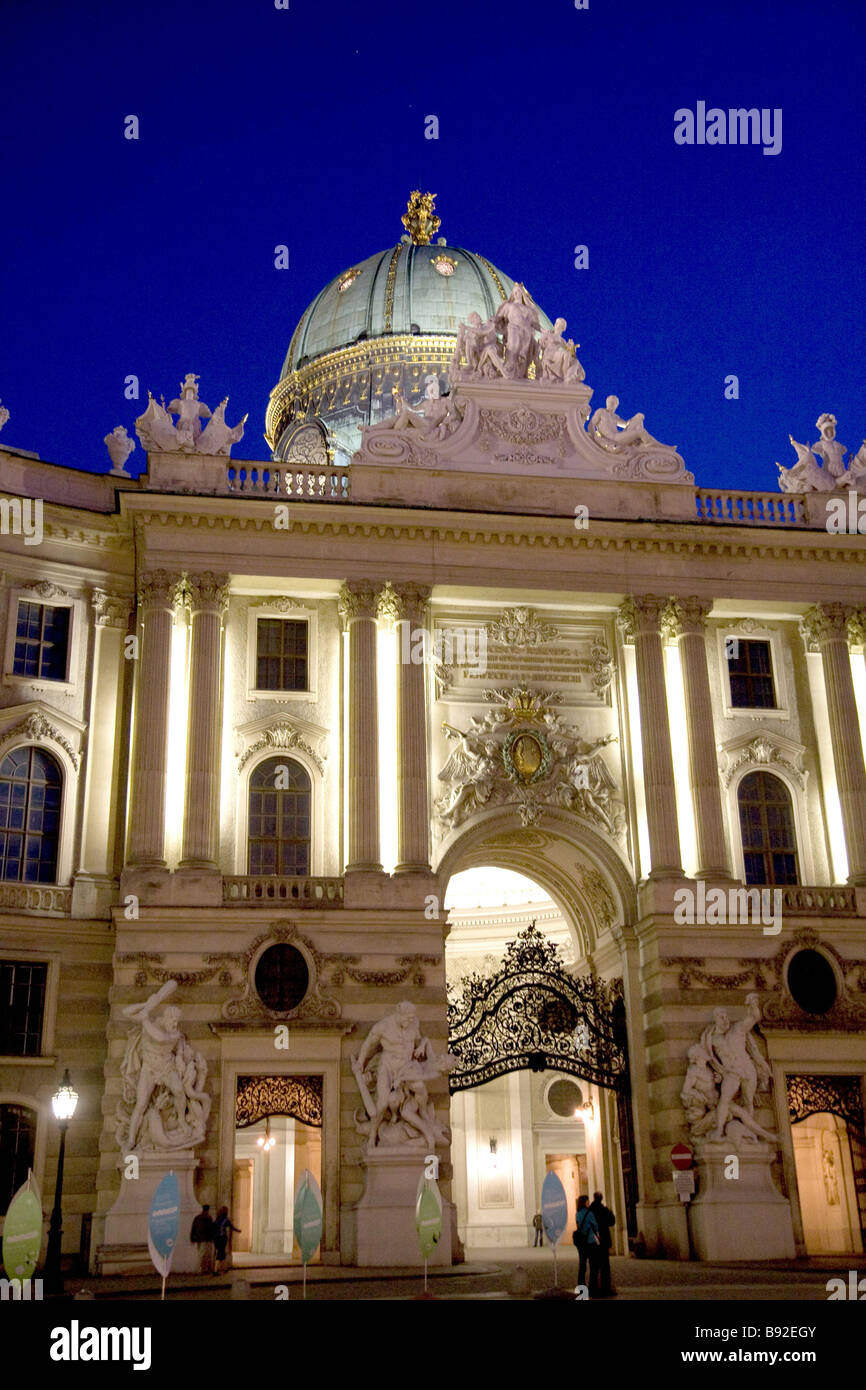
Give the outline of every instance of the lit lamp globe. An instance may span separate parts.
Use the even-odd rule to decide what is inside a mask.
[[[62,1124],[68,1122],[74,1114],[79,1097],[71,1082],[68,1068],[64,1073],[63,1079],[60,1086],[52,1098],[52,1109],[57,1120]]]

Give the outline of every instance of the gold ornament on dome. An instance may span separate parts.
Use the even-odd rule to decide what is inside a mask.
[[[415,245],[429,245],[432,237],[438,230],[442,221],[434,212],[435,193],[423,193],[415,189],[411,194],[407,209],[401,220]]]
[[[439,274],[445,277],[449,277],[454,274],[458,264],[456,260],[444,254],[440,254],[431,258],[431,262]]]
[[[358,268],[353,268],[347,272],[338,282],[338,290],[341,294],[346,291],[361,273]]]

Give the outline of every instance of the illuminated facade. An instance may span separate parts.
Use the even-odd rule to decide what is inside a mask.
[[[48,1097],[67,1066],[82,1097],[67,1143],[65,1250],[77,1250],[83,1223],[93,1269],[140,1269],[147,1249],[106,1243],[105,1222],[122,1182],[115,1126],[125,1039],[123,1009],[175,978],[188,1036],[207,1061],[211,1108],[195,1180],[200,1200],[233,1205],[241,1253],[289,1256],[293,1183],[304,1167],[319,1175],[324,1197],[323,1259],[353,1264],[367,1170],[352,1063],[370,1026],[408,997],[435,1046],[447,1047],[446,980],[494,972],[505,945],[530,919],[562,945],[565,970],[619,988],[627,1027],[628,1087],[598,1084],[582,1073],[575,1027],[571,1068],[521,1069],[455,1093],[440,1174],[449,1214],[441,1258],[480,1246],[529,1244],[544,1168],[556,1167],[572,1190],[601,1188],[618,1213],[617,1250],[640,1231],[649,1249],[687,1258],[690,1238],[668,1151],[691,1134],[683,1094],[690,1050],[722,1006],[738,1018],[756,993],[771,1084],[755,1097],[754,1122],[779,1138],[766,1163],[798,1251],[861,1251],[866,1202],[863,1082],[866,1071],[866,584],[862,538],[827,534],[821,497],[700,490],[680,466],[649,456],[589,449],[589,386],[531,378],[451,382],[462,413],[439,431],[386,428],[396,387],[412,407],[432,374],[445,390],[458,326],[472,310],[489,319],[515,285],[481,257],[416,237],[344,270],[301,318],[267,413],[271,460],[153,451],[139,480],[94,476],[0,448],[2,495],[44,501],[42,544],[3,525],[3,695],[0,704],[0,805],[4,818],[0,967],[10,1006],[0,1073],[4,1182],[14,1185],[29,1162],[49,1193],[57,1148]],[[780,891],[781,919],[731,920],[706,906],[749,884]],[[517,872],[538,890],[500,903],[480,870]],[[475,870],[466,898],[447,899],[452,876]],[[430,1087],[438,1115],[449,1120],[446,1082]],[[683,921],[683,888],[707,921]],[[373,424],[350,463],[355,431]]]

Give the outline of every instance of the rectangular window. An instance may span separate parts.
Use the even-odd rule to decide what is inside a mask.
[[[44,1007],[47,982],[48,964],[43,962],[21,962],[0,960],[0,1055],[13,1056],[37,1056],[41,1051]]]
[[[71,607],[57,607],[19,599],[13,664],[13,674],[34,679],[63,681],[67,680]]]
[[[737,655],[728,657],[728,665],[732,708],[755,708],[776,709],[777,705],[772,666],[771,645],[768,641],[738,639]]]
[[[304,691],[308,689],[308,622],[303,620],[272,618],[261,618],[257,620],[256,685],[257,690],[292,691]]]

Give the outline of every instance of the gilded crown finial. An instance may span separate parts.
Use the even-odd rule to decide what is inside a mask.
[[[423,193],[415,189],[411,194],[407,207],[407,211],[402,217],[402,222],[415,245],[429,245],[433,236],[438,230],[442,221],[434,212],[435,193]]]

